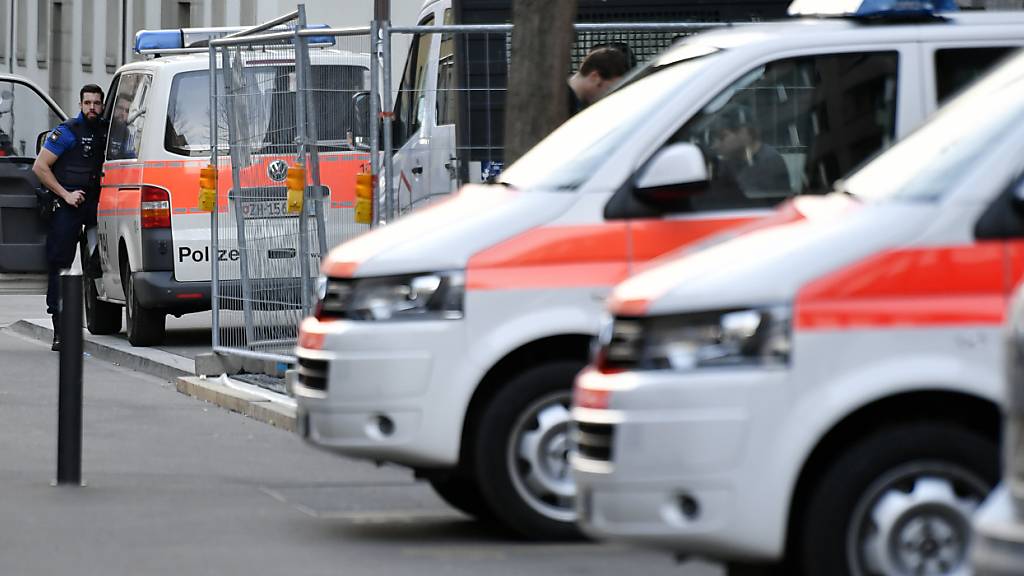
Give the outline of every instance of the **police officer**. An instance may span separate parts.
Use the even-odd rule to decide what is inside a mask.
[[[88,228],[96,226],[96,213],[100,190],[99,186],[105,140],[105,131],[101,123],[103,108],[103,91],[98,85],[88,84],[80,89],[80,114],[57,126],[48,136],[34,163],[33,170],[40,182],[59,199],[59,207],[51,217],[46,250],[48,265],[47,311],[52,317],[54,336],[52,350],[60,350],[60,310],[59,275],[61,270],[70,267],[74,260],[76,249],[83,225]]]

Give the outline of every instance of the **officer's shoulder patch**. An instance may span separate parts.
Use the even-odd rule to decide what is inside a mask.
[[[58,142],[62,134],[61,133],[59,128],[55,128],[51,133],[48,140],[55,143]]]

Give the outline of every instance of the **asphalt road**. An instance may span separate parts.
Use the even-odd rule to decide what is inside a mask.
[[[667,555],[618,545],[525,543],[452,511],[404,469],[374,466],[316,451],[286,432],[176,393],[172,384],[88,357],[85,362],[85,385],[83,473],[87,487],[54,487],[58,357],[45,344],[0,332],[0,437],[4,448],[0,474],[0,574],[137,574],[178,576],[182,574],[405,575],[641,574],[645,575],[706,576],[721,574],[719,567],[693,562],[680,565]],[[33,302],[4,299],[0,304],[0,325],[30,310]]]

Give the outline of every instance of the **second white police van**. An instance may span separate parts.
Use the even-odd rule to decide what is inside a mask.
[[[1018,55],[941,110],[932,121],[851,175],[830,196],[797,198],[751,230],[645,271],[617,286],[608,304],[615,318],[603,332],[594,367],[579,375],[574,407],[579,453],[573,458],[581,523],[588,533],[737,562],[788,562],[779,573],[815,576],[968,575],[972,516],[999,477],[1000,403],[1005,399],[1003,322],[1013,288],[1024,276],[1024,98],[1024,57]],[[703,180],[699,165],[690,180]]]
[[[609,289],[652,258],[768,215],[771,206],[793,195],[828,192],[834,181],[917,126],[945,99],[1024,41],[1024,14],[896,13],[875,11],[825,18],[815,16],[776,23],[743,25],[688,38],[636,73],[623,87],[573,118],[503,173],[500,185],[466,187],[457,197],[339,246],[323,265],[322,293],[316,316],[303,322],[297,352],[300,373],[295,386],[300,434],[314,445],[350,456],[411,466],[452,504],[480,517],[494,517],[529,538],[550,538],[576,535],[575,486],[569,474],[569,407],[573,377],[585,365]],[[704,162],[694,143],[714,159],[712,191],[698,198],[672,194],[684,164]]]

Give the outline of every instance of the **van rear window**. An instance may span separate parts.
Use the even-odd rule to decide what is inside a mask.
[[[245,67],[245,96],[224,97],[224,78],[218,73],[218,133],[221,150],[227,151],[228,105],[240,124],[248,129],[251,153],[283,153],[295,150],[296,124],[295,106],[296,82],[294,65]],[[319,143],[322,149],[351,149],[348,136],[354,120],[353,95],[368,88],[368,72],[364,67],[341,65],[314,65],[312,69],[313,103]],[[165,149],[173,153],[186,156],[207,156],[210,150],[210,121],[209,70],[178,73],[172,81],[165,132]]]

